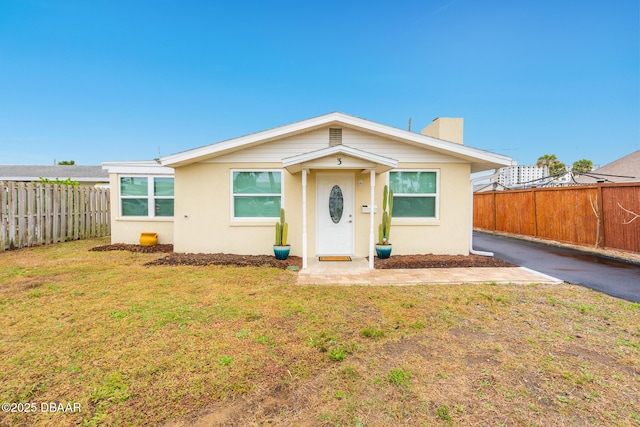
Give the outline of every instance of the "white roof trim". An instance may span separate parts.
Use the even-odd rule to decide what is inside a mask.
[[[397,160],[365,151],[356,149],[345,145],[338,145],[286,158],[282,160],[283,167],[292,173],[296,173],[303,169],[305,163],[315,160],[338,154],[344,155],[376,164],[376,172],[381,173],[397,167]]]
[[[472,167],[472,172],[511,165],[512,161],[510,157],[435,138],[337,112],[324,115],[271,129],[178,153],[161,158],[162,165],[171,167],[175,167],[197,162],[241,149],[290,136],[325,126],[342,125],[414,145],[462,159],[476,165],[476,167]]]

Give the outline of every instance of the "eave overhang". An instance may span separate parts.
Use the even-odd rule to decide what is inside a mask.
[[[324,127],[342,126],[383,137],[454,157],[471,164],[471,172],[476,172],[509,166],[513,163],[510,157],[439,139],[397,128],[338,112],[324,115],[213,144],[189,150],[164,157],[160,159],[161,165],[174,168],[210,159],[272,141],[315,130]]]

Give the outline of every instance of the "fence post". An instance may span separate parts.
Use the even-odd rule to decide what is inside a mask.
[[[53,195],[53,199],[52,210],[53,216],[52,239],[52,243],[58,243],[60,240],[59,236],[60,230],[60,222],[61,218],[60,213],[60,185],[55,183],[52,187]]]
[[[497,203],[496,199],[497,193],[495,190],[492,194],[493,204],[493,231],[495,232],[497,229],[497,214],[498,216],[497,207]]]
[[[533,212],[534,218],[534,236],[538,238],[538,217],[539,219],[538,213],[537,192],[537,188],[532,188],[532,195],[533,201],[532,199],[534,214]]]
[[[44,184],[36,184],[35,187],[36,219],[36,240],[37,244],[42,244],[44,237]]]
[[[17,213],[18,217],[18,232],[17,247],[24,247],[26,244],[26,198],[25,199],[26,186],[24,182],[19,182],[17,188],[17,201],[18,209]]]
[[[607,233],[606,232],[606,226],[604,204],[604,193],[602,184],[597,184],[597,198],[598,196],[597,204],[597,208],[600,214],[601,234],[601,247],[606,249],[607,245],[606,238]]]
[[[7,188],[4,182],[0,180],[0,252],[6,251],[7,231],[6,223],[8,219],[7,216],[7,208],[8,204],[7,195]]]
[[[17,226],[16,222],[17,204],[15,186],[15,182],[10,182],[8,189],[9,226],[9,238],[8,240],[9,248],[12,249],[16,247],[16,242]]]
[[[35,239],[36,224],[35,201],[35,191],[34,184],[31,182],[27,184],[26,192],[27,194],[27,246],[33,246]]]
[[[60,227],[59,242],[66,242],[66,229],[67,217],[66,213],[67,209],[67,193],[68,185],[60,185],[60,196],[59,200],[60,204]]]
[[[80,190],[78,187],[74,187],[73,191],[74,193],[74,233],[73,237],[75,241],[82,237],[80,237],[80,213],[81,209]]]

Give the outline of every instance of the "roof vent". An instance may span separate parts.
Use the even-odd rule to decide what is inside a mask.
[[[332,146],[341,145],[342,143],[342,129],[340,128],[330,128],[329,131],[329,145]]]

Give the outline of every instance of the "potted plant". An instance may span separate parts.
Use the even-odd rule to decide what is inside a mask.
[[[392,246],[389,239],[392,216],[393,204],[393,190],[389,190],[388,185],[385,185],[383,192],[383,197],[382,204],[383,208],[382,215],[382,221],[379,226],[378,241],[376,245],[376,252],[379,259],[385,259],[390,257]]]
[[[284,260],[288,258],[290,250],[290,245],[287,244],[288,230],[288,225],[285,221],[285,212],[284,208],[280,208],[280,222],[276,223],[275,226],[276,234],[275,245],[273,246],[275,258],[279,260]]]

